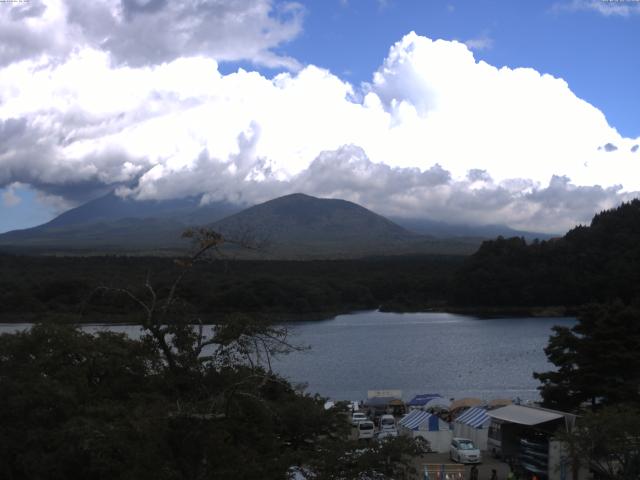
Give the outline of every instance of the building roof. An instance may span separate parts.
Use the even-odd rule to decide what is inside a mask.
[[[519,405],[509,405],[487,412],[490,417],[507,422],[531,426],[559,419],[565,416],[559,413],[538,408]]]
[[[490,418],[487,412],[484,408],[470,408],[455,419],[455,422],[465,424],[470,426],[474,428],[484,428],[489,424]]]

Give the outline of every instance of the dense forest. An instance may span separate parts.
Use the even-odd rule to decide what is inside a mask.
[[[451,299],[453,304],[473,306],[520,306],[561,305],[576,306],[594,302],[606,302],[617,300],[628,303],[640,298],[640,200],[636,199],[617,208],[597,214],[593,219],[590,226],[578,226],[561,238],[527,244],[523,238],[498,239],[484,242],[478,252],[468,258],[457,272],[451,286]]]
[[[219,314],[238,311],[310,318],[352,310],[379,308],[386,310],[404,311],[448,308],[491,312],[509,308],[526,313],[529,308],[555,306],[576,307],[589,303],[619,300],[627,304],[640,297],[640,200],[636,200],[596,215],[590,225],[575,227],[562,238],[528,243],[519,237],[484,242],[478,251],[470,256],[423,255],[376,257],[354,260],[283,261],[275,260],[228,260],[198,264],[181,283],[179,293],[185,313],[213,319]],[[165,294],[178,269],[174,259],[158,257],[98,256],[83,257],[77,256],[58,257],[0,254],[0,317],[5,321],[37,319],[44,315],[72,321],[129,321],[134,305],[129,298],[108,289],[114,287],[127,288],[142,294],[147,278],[157,288],[160,295]]]
[[[294,261],[222,261],[197,264],[182,281],[178,291],[185,312],[207,317],[237,311],[273,314],[314,316],[361,309],[416,310],[442,306],[446,300],[449,281],[465,257],[435,255],[383,257],[358,260]],[[136,307],[128,297],[100,287],[125,287],[143,295],[147,278],[163,296],[179,270],[173,259],[153,257],[102,256],[98,257],[57,257],[0,255],[0,318],[6,321],[40,318],[44,315],[72,321],[127,321]]]

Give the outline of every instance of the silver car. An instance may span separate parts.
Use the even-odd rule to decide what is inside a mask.
[[[472,440],[466,438],[454,437],[451,442],[450,449],[450,456],[451,460],[461,463],[481,463],[481,456],[479,448],[474,444]]]

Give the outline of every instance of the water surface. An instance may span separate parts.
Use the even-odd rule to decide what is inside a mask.
[[[532,372],[552,369],[543,351],[554,325],[573,326],[576,320],[571,318],[522,318],[480,319],[475,317],[442,313],[407,313],[359,312],[324,321],[295,323],[290,325],[293,342],[310,345],[311,351],[291,354],[277,361],[275,368],[293,382],[307,382],[309,391],[339,399],[363,399],[369,389],[402,389],[404,398],[409,399],[415,394],[436,392],[448,397],[475,396],[486,399],[501,397],[534,400],[540,398],[536,387],[540,384],[532,378]]]
[[[574,318],[520,318],[480,319],[475,317],[443,313],[388,313],[368,311],[344,315],[322,321],[288,323],[292,343],[311,346],[309,351],[292,353],[275,361],[274,368],[294,383],[308,383],[308,391],[332,398],[353,400],[366,398],[368,389],[401,389],[406,400],[418,393],[439,393],[447,397],[473,396],[488,399],[501,397],[538,400],[537,381],[532,378],[532,372],[552,369],[543,351],[554,325],[572,326],[576,323]],[[85,325],[84,330],[92,332],[107,329],[126,333],[134,338],[140,336],[140,327],[132,325]],[[28,328],[29,324],[0,324],[0,333]]]

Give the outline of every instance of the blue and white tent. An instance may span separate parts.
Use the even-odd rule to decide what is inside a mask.
[[[455,419],[453,424],[454,436],[458,437],[469,438],[482,450],[487,449],[488,427],[491,421],[486,409],[477,407],[473,407],[465,411]]]
[[[421,409],[427,411],[435,411],[448,410],[451,402],[447,399],[438,394],[420,394],[422,395],[417,395],[411,400],[406,404],[412,409]]]
[[[415,438],[421,436],[430,442],[432,450],[442,453],[447,453],[452,436],[451,430],[449,424],[441,419],[436,415],[420,410],[413,410],[399,421],[399,428],[401,433]]]
[[[487,413],[486,409],[477,407],[474,407],[467,410],[457,417],[455,421],[468,425],[474,428],[487,428],[490,422],[490,418]]]
[[[404,427],[411,430],[420,430],[435,431],[439,430],[439,419],[437,416],[421,410],[414,410],[400,420],[399,424]]]
[[[442,398],[441,394],[433,393],[435,394],[428,393],[430,394],[420,394],[413,397],[407,404],[408,406],[413,407],[422,407],[430,401],[435,398]]]

